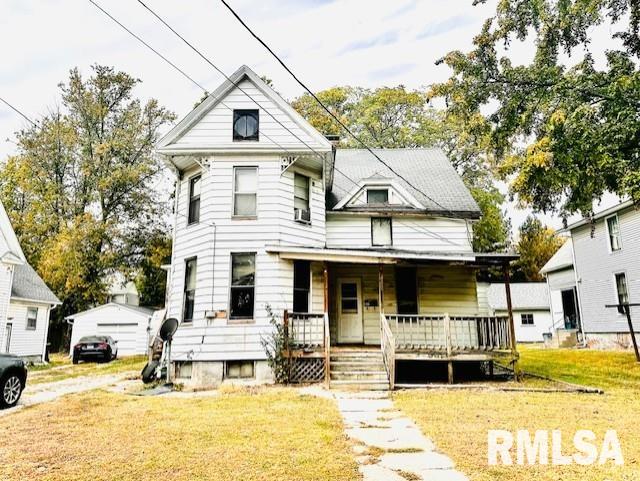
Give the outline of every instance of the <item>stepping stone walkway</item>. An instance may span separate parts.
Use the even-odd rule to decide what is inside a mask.
[[[409,480],[448,481],[469,481],[465,475],[454,469],[454,462],[445,455],[437,452],[432,441],[423,435],[415,423],[395,408],[388,394],[383,392],[370,392],[348,393],[333,393],[345,423],[347,436],[354,442],[353,449],[361,472],[365,481],[405,481]]]

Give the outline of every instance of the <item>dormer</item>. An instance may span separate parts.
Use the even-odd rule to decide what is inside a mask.
[[[344,196],[340,202],[333,207],[333,210],[349,210],[368,211],[391,210],[424,210],[425,208],[416,198],[395,179],[377,174],[359,181],[348,194]]]

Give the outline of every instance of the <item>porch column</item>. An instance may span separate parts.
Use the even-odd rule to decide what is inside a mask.
[[[384,283],[383,264],[379,264],[379,285],[378,294],[379,310],[380,314],[384,314],[383,304],[384,298]]]
[[[328,295],[329,293],[328,264],[325,260],[323,264],[323,290],[324,330],[324,343],[325,353],[324,351],[325,361],[324,366],[326,370],[324,374],[326,387],[329,388],[330,382],[330,344],[329,321],[328,313],[329,305]]]
[[[503,266],[503,272],[505,284],[506,297],[510,332],[510,341],[514,367],[514,373],[517,381],[520,377],[517,360],[518,355],[517,352],[515,328],[512,306],[512,302],[510,286],[510,280],[509,263],[505,263]]]
[[[329,301],[328,297],[329,291],[328,267],[328,262],[325,261],[323,264],[323,305],[324,313],[328,315]]]

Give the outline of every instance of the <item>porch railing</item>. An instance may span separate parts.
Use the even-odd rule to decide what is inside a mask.
[[[290,340],[293,348],[306,350],[304,349],[315,350],[327,347],[329,335],[328,323],[328,319],[325,313],[299,313],[292,312],[285,314],[288,321],[288,325]]]
[[[383,359],[389,382],[390,389],[393,390],[395,381],[395,353],[397,342],[395,338],[385,314],[381,312],[380,315],[380,330],[381,348]]]
[[[410,350],[440,350],[449,354],[453,352],[506,350],[510,349],[509,323],[507,316],[451,316],[447,314],[421,315],[386,314],[386,319],[395,338],[395,349]]]

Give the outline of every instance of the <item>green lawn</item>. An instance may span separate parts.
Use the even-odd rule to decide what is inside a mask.
[[[29,367],[28,384],[38,384],[57,381],[84,376],[114,374],[131,371],[135,371],[140,372],[146,363],[148,357],[144,356],[132,356],[120,358],[108,363],[84,362],[74,365],[66,355],[60,354],[56,354],[51,357],[51,362],[47,365]]]
[[[634,355],[627,353],[578,350],[548,350],[526,347],[521,350],[521,367],[526,371],[571,382],[603,388],[606,394],[484,392],[479,390],[461,391],[406,391],[397,393],[395,397],[398,407],[415,420],[427,435],[433,438],[438,448],[452,457],[460,469],[474,481],[505,480],[568,481],[640,481],[640,433],[637,422],[640,411],[640,366],[634,362]],[[488,429],[503,429],[514,433],[521,428],[527,430],[532,434],[538,429],[562,431],[564,452],[570,454],[575,452],[572,442],[576,429],[590,429],[597,435],[599,449],[606,429],[616,429],[626,463],[621,468],[612,464],[588,466],[573,465],[565,466],[489,466],[487,460],[487,433]]]
[[[211,480],[348,481],[360,479],[349,445],[344,435],[340,414],[332,401],[299,394],[296,389],[274,388],[225,392],[213,397],[141,397],[97,391],[63,398],[57,401],[28,408],[0,419],[0,477],[3,481],[46,480],[85,481],[91,479],[104,481]]]

